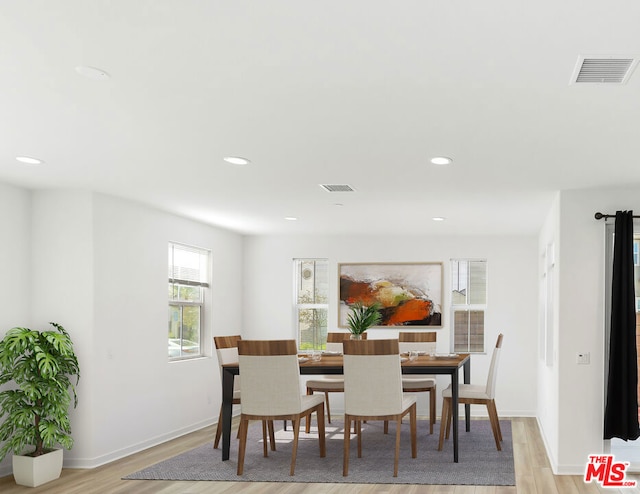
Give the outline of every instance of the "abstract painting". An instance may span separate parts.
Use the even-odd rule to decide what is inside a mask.
[[[339,283],[339,327],[345,327],[351,305],[359,301],[369,306],[376,302],[380,304],[382,318],[379,327],[442,327],[442,295],[443,265],[439,262],[419,263],[342,263],[338,265]]]

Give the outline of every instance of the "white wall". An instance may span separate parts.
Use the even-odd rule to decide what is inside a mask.
[[[78,408],[70,413],[75,446],[65,453],[65,467],[93,467],[210,424],[217,420],[221,398],[221,387],[217,359],[212,354],[212,335],[238,333],[242,327],[242,260],[243,240],[242,236],[127,201],[90,192],[65,190],[32,192],[0,184],[0,221],[5,241],[0,243],[0,257],[6,282],[0,285],[3,302],[1,334],[17,324],[45,330],[50,320],[62,324],[72,335],[81,370]],[[167,244],[171,240],[212,249],[213,286],[209,296],[213,309],[205,314],[205,345],[207,357],[191,361],[169,363],[167,359]],[[0,467],[0,476],[10,474],[10,461],[5,460]]]
[[[534,416],[536,411],[536,380],[538,309],[537,256],[537,240],[535,236],[497,236],[493,237],[439,236],[424,237],[418,236],[395,237],[377,236],[258,236],[246,238],[244,263],[245,271],[244,338],[295,338],[292,304],[293,300],[293,258],[316,257],[330,259],[329,277],[336,280],[330,287],[329,330],[337,330],[337,263],[343,262],[410,262],[431,261],[444,262],[444,327],[438,330],[438,351],[449,351],[449,262],[451,258],[486,258],[488,262],[488,306],[485,323],[487,348],[491,349],[499,332],[505,333],[497,387],[497,403],[499,414],[506,416]],[[491,353],[472,357],[472,382],[485,383]],[[398,332],[381,329],[371,329],[369,338],[394,336]],[[332,409],[338,414],[342,409],[341,395],[330,396]],[[419,404],[419,414],[427,415],[426,399]],[[486,411],[481,407],[473,407],[473,415],[486,415]],[[447,378],[439,377],[439,390],[448,385]]]
[[[2,309],[0,313],[0,338],[2,338],[8,329],[17,326],[25,326],[29,327],[31,323],[29,311],[31,296],[31,266],[30,262],[31,254],[31,194],[26,190],[0,183],[0,271],[2,278],[0,285],[0,300],[2,300]],[[9,456],[0,465],[0,476],[5,472],[9,473],[11,461]]]
[[[543,274],[546,251],[551,245],[555,253],[555,264],[553,276],[553,286],[550,290],[552,319],[549,323],[549,337],[552,343],[548,346],[544,336],[544,326],[546,315],[544,308],[544,300],[547,295],[546,288],[540,285],[540,306],[538,360],[538,383],[537,394],[538,398],[537,417],[543,439],[551,464],[557,465],[559,449],[558,421],[559,405],[559,383],[558,348],[559,338],[558,334],[559,306],[559,271],[562,264],[560,257],[560,196],[558,195],[547,217],[539,237],[539,270],[538,283],[546,285],[547,280],[543,278]],[[547,350],[549,354],[547,359]]]
[[[66,457],[85,456],[90,453],[93,425],[91,399],[98,392],[92,384],[98,369],[92,366],[93,360],[92,352],[94,333],[93,311],[94,307],[93,279],[92,197],[89,192],[65,190],[61,191],[38,191],[33,193],[32,238],[32,301],[31,317],[34,329],[52,329],[47,325],[50,321],[58,323],[65,327],[72,338],[81,371],[81,379],[77,389],[80,397],[79,407],[70,411],[75,446]]]
[[[75,463],[80,465],[102,463],[217,421],[221,397],[220,377],[216,358],[212,356],[212,335],[238,333],[242,326],[242,236],[111,197],[95,194],[94,201],[95,343],[92,366],[99,370],[95,384],[100,391],[93,404],[95,445],[91,457],[77,457]],[[167,245],[170,240],[206,248],[212,251],[213,268],[211,296],[213,311],[204,315],[207,334],[205,340],[207,359],[169,363],[167,359]]]
[[[31,272],[30,260],[31,252],[31,234],[30,230],[31,220],[31,196],[28,191],[0,183],[0,258],[0,273],[2,273],[2,283],[0,283],[0,298],[3,302],[0,314],[0,336],[4,335],[7,330],[15,326],[22,326],[30,324],[29,315],[30,292],[31,282],[30,278]]]

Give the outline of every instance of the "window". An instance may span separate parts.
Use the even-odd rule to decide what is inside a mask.
[[[324,259],[294,259],[295,288],[294,313],[295,323],[297,327],[299,350],[326,349],[328,302],[328,261]]]
[[[486,307],[487,281],[487,264],[485,260],[452,259],[451,264],[451,274],[453,337],[453,346],[454,352],[473,353],[481,353],[485,351],[484,340],[484,319]]]
[[[210,251],[202,249],[170,242],[168,250],[169,286],[168,355],[170,360],[198,357],[203,355],[202,339],[205,291],[209,286],[208,280]]]

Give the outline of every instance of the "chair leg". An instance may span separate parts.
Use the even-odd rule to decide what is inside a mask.
[[[449,402],[447,398],[443,398],[443,405],[441,415],[440,433],[439,436],[438,451],[442,450],[445,432],[445,428],[447,428],[447,424],[449,413]]]
[[[436,419],[436,387],[434,384],[434,387],[428,391],[429,395],[429,406],[430,412],[429,410],[430,426],[430,434],[433,434],[433,430]]]
[[[326,390],[325,392],[325,397],[327,416],[328,422],[330,425],[331,421],[331,418],[329,400],[329,394]]]
[[[296,460],[298,445],[300,424],[301,418],[292,419],[292,425],[294,432],[294,439],[292,449],[292,454],[290,472],[290,476],[293,476],[294,474]]]
[[[310,414],[306,416],[305,423],[305,431],[307,434],[310,433],[311,419],[311,414]],[[313,395],[314,393],[313,389],[308,387],[307,386],[307,390],[306,394],[309,395]]]
[[[362,458],[362,430],[361,426],[362,422],[361,420],[356,420],[357,438],[357,448],[358,458]]]
[[[487,402],[487,408],[494,437],[496,445],[498,451],[501,451],[501,434],[497,412],[495,406],[495,402],[493,401]]]
[[[417,458],[417,406],[414,404],[410,410],[410,424],[411,440],[412,458]]]
[[[263,455],[264,457],[268,457],[267,435],[267,421],[263,420],[261,422],[262,427],[263,445]]]
[[[222,407],[221,405],[220,409],[218,421],[217,425],[213,448],[216,449],[218,448],[221,436],[222,428]]]
[[[498,434],[498,437],[501,443],[503,440],[500,424],[494,399],[491,403],[496,418],[496,422]]]
[[[349,459],[350,449],[351,423],[351,419],[349,415],[345,414],[344,419],[344,428],[343,451],[343,476],[348,476]]]
[[[268,423],[268,427],[269,437],[271,448],[272,451],[276,451],[276,445],[274,427],[273,420],[269,420]]]
[[[388,434],[388,420],[384,420],[384,427],[383,432],[384,434]]]
[[[322,403],[316,410],[317,419],[318,425],[319,445],[320,449],[320,457],[326,457],[326,438],[325,431],[324,410],[324,406]]]
[[[447,398],[447,401],[449,413],[447,414],[446,421],[445,435],[446,439],[449,439],[452,425],[453,414],[458,412],[458,410],[453,410],[452,405],[452,400],[449,398]]]
[[[241,417],[239,429],[239,445],[238,456],[237,475],[242,475],[243,473],[244,462],[246,449],[246,445],[248,425],[248,420]]]
[[[399,459],[400,445],[401,425],[402,419],[401,421],[401,416],[398,416],[396,423],[396,432],[395,451],[394,468],[394,472],[393,476],[396,477],[398,476],[398,467]]]

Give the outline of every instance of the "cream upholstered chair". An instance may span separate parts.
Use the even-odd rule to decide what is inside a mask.
[[[220,371],[222,374],[222,364],[238,363],[238,341],[242,339],[240,335],[232,335],[230,336],[218,336],[214,337],[214,343],[216,350]],[[234,380],[234,391],[232,404],[238,405],[241,404],[240,376],[236,376]],[[214,449],[218,448],[222,430],[222,407],[221,405],[214,443]],[[268,421],[268,425],[271,449],[275,451],[276,447],[273,421]]]
[[[301,395],[299,365],[297,355],[297,346],[295,340],[239,340],[238,345],[240,375],[242,376],[242,407],[239,434],[239,448],[237,474],[242,476],[245,456],[248,425],[250,420],[291,420],[293,425],[294,438],[290,471],[290,475],[294,475],[301,418],[316,412],[317,416],[320,453],[321,457],[326,457],[324,410],[324,397],[320,395]],[[267,456],[266,443],[263,447],[263,455]]]
[[[350,432],[351,422],[355,421],[358,445],[358,457],[362,457],[361,430],[362,421],[377,420],[392,420],[396,422],[396,433],[394,477],[398,475],[401,424],[403,416],[410,414],[411,443],[412,457],[417,457],[416,426],[416,396],[403,394],[398,340],[373,340],[347,340],[343,341],[344,358],[345,406],[343,475],[348,476],[350,441]]]
[[[499,334],[493,352],[486,385],[459,384],[459,404],[479,404],[486,405],[497,449],[501,451],[502,436],[495,401],[495,388],[497,372],[497,368],[503,339],[503,334]],[[443,391],[443,405],[441,419],[441,425],[438,450],[442,449],[445,432],[447,440],[449,436],[452,414],[459,412],[453,410],[451,405],[452,401],[451,388],[450,386]]]
[[[329,393],[334,392],[344,392],[344,376],[340,375],[330,376],[322,378],[308,380],[306,383],[307,394],[311,396],[315,392],[323,392],[325,396],[325,402],[328,422],[331,423],[331,419],[329,399]],[[327,335],[326,352],[333,352],[342,353],[343,349],[343,341],[351,337],[351,332],[329,332]],[[366,339],[367,333],[362,333],[362,339]],[[307,428],[306,432],[309,432],[309,422],[307,422]]]
[[[402,379],[403,387],[403,391],[412,393],[423,392],[429,392],[429,412],[430,434],[433,434],[433,429],[436,417],[436,379],[434,375],[404,375]],[[399,345],[401,353],[405,353],[413,350],[430,354],[436,352],[436,347],[437,333],[432,331],[427,332],[399,332]]]

